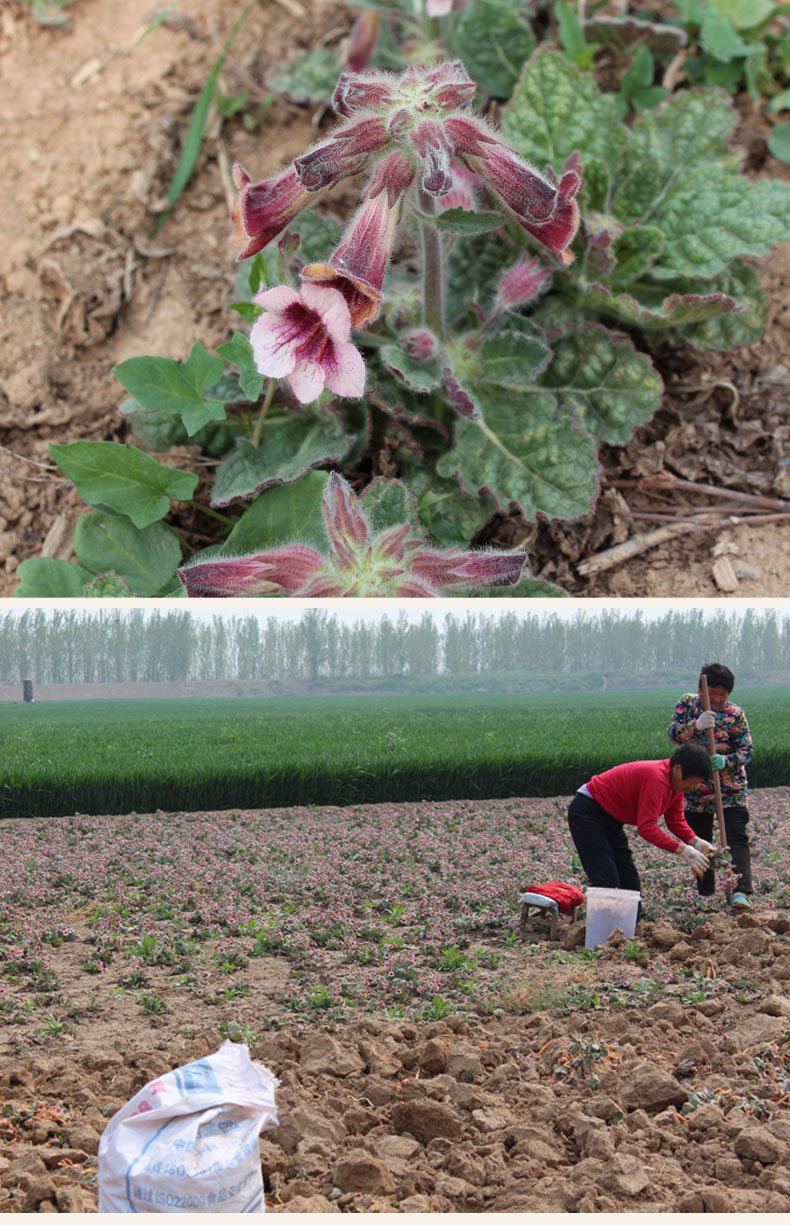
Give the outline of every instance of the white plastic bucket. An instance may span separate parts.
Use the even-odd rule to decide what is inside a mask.
[[[627,938],[635,935],[639,904],[641,897],[641,892],[615,888],[589,887],[586,894],[586,917],[585,948],[591,950],[604,943],[616,928],[620,927]]]

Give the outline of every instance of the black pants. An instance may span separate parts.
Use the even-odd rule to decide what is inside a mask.
[[[747,808],[741,806],[732,806],[723,808],[725,830],[731,854],[733,871],[740,879],[736,881],[735,890],[747,894],[752,894],[751,862],[747,825],[749,817]],[[715,813],[686,813],[686,821],[698,836],[713,843],[714,821],[717,827]],[[700,896],[712,896],[715,888],[714,870],[710,869],[697,882],[697,888]]]
[[[609,815],[594,799],[578,792],[572,800],[568,809],[568,822],[572,838],[585,872],[592,887],[619,888],[637,891],[641,890],[640,878],[633,859],[623,823]]]

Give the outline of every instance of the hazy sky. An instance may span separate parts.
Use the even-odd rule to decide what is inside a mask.
[[[686,611],[696,608],[713,613],[722,609],[733,614],[742,613],[749,607],[759,610],[773,609],[790,616],[790,600],[753,599],[701,600],[679,599],[611,600],[603,598],[585,599],[539,599],[510,601],[501,599],[459,600],[329,599],[317,601],[295,599],[283,600],[195,600],[191,601],[135,600],[64,600],[61,605],[93,612],[100,608],[116,608],[122,612],[131,612],[133,608],[158,609],[160,613],[172,609],[185,610],[198,619],[221,615],[247,616],[256,613],[262,619],[270,617],[285,620],[298,620],[307,608],[316,607],[326,610],[343,622],[352,623],[361,620],[375,622],[386,612],[391,618],[404,611],[410,621],[417,621],[427,612],[440,624],[447,612],[462,617],[466,611],[498,616],[514,611],[570,619],[579,611],[592,615],[605,609],[618,609],[631,616],[639,608],[647,619],[653,619],[673,610]],[[20,614],[33,604],[52,612],[59,604],[51,599],[39,601],[0,600],[0,611]]]

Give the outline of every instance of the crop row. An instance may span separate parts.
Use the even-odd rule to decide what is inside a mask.
[[[505,695],[501,697],[321,699],[61,703],[0,708],[0,814],[7,817],[214,809],[363,803],[567,794],[594,773],[625,760],[662,757],[671,750],[665,732],[678,693],[653,691],[648,694]],[[739,694],[749,715],[757,750],[749,773],[753,786],[790,785],[790,707],[785,689]]]

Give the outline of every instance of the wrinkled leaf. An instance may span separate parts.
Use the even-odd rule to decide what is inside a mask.
[[[239,438],[234,449],[218,468],[212,495],[212,506],[224,506],[251,498],[270,485],[296,482],[313,467],[342,460],[354,438],[345,434],[336,416],[320,417],[299,414],[286,418],[266,418],[259,446],[255,447],[248,438]]]
[[[720,291],[738,302],[742,309],[736,312],[719,314],[682,328],[670,328],[669,337],[679,343],[686,342],[698,348],[724,350],[754,343],[764,334],[767,317],[767,302],[754,269],[736,260],[715,282]]]
[[[714,288],[707,294],[680,291],[667,294],[668,285],[653,287],[644,284],[639,287],[639,300],[632,294],[611,289],[601,284],[594,283],[586,286],[579,300],[582,307],[647,330],[659,328],[683,327],[738,310],[738,303],[735,298]]]
[[[188,434],[193,435],[208,422],[223,420],[226,414],[224,405],[219,399],[206,398],[205,391],[222,376],[224,365],[222,359],[209,353],[198,341],[193,347],[186,362],[182,363],[170,358],[147,356],[128,359],[113,369],[113,373],[125,389],[145,408],[179,417],[183,422]]]
[[[664,248],[664,236],[661,230],[653,226],[640,226],[636,225],[628,228],[620,233],[612,245],[612,253],[617,264],[611,275],[613,280],[624,283],[634,280],[645,274]]]
[[[137,598],[135,593],[125,581],[118,575],[110,571],[100,575],[84,586],[82,594],[84,598]]]
[[[288,97],[296,103],[317,105],[330,102],[341,70],[340,60],[336,49],[318,46],[289,62],[269,69],[265,78],[267,88]]]
[[[413,360],[397,343],[383,346],[379,352],[380,357],[388,369],[410,388],[419,393],[429,392],[439,386],[440,378],[437,360],[433,359],[422,361]]]
[[[503,217],[501,213],[493,211],[473,212],[461,207],[447,209],[430,219],[440,232],[455,234],[461,236],[473,236],[498,229],[503,223]]]
[[[716,171],[711,165],[692,172],[668,191],[652,212],[650,220],[663,231],[666,240],[664,250],[652,266],[651,275],[655,278],[671,278],[687,276],[709,279],[720,273],[734,257],[744,255],[761,256],[767,253],[773,244],[790,238],[790,184],[765,179],[752,184],[744,177]]]
[[[420,521],[431,537],[444,547],[460,545],[467,547],[496,510],[496,505],[490,497],[468,496],[460,490],[456,481],[442,478],[422,467],[414,468],[404,464],[404,478],[408,486],[417,499]]]
[[[511,0],[485,0],[485,3],[467,4],[460,15],[454,38],[454,50],[461,58],[468,72],[493,98],[509,98],[524,64],[535,48],[535,38],[529,25],[524,19],[522,6]]]
[[[552,343],[553,359],[540,378],[540,386],[557,391],[557,401],[562,414],[575,414],[582,428],[595,435],[600,441],[624,445],[637,426],[649,420],[661,403],[663,385],[648,356],[637,351],[629,340],[616,340],[600,324],[568,329]]]
[[[74,550],[79,562],[95,574],[111,571],[124,580],[136,595],[146,597],[156,596],[173,577],[182,557],[182,551],[178,538],[161,523],[155,522],[143,529],[138,529],[126,518],[94,510],[80,517],[76,529]]]
[[[197,474],[172,469],[133,447],[115,443],[79,441],[64,445],[49,444],[50,455],[74,484],[85,502],[97,509],[128,516],[139,529],[164,517],[170,509],[170,499],[189,501],[199,480]]]
[[[594,41],[601,45],[614,44],[626,49],[636,45],[645,45],[655,52],[664,52],[675,53],[687,44],[688,39],[685,31],[681,27],[652,22],[631,16],[613,17],[602,15],[595,15],[585,20],[583,24],[584,32],[592,37]]]
[[[272,486],[259,495],[243,514],[219,551],[225,553],[242,555],[278,546],[287,542],[298,541],[324,551],[327,547],[327,537],[321,507],[323,491],[328,473],[311,471],[302,479],[291,484]]]
[[[415,498],[401,481],[377,476],[366,488],[359,501],[360,508],[368,520],[373,537],[386,529],[409,522],[419,536],[423,537]]]
[[[612,171],[618,164],[626,139],[625,129],[617,123],[613,97],[600,94],[591,73],[584,72],[557,52],[542,47],[529,60],[508,104],[503,110],[502,124],[505,137],[528,159],[534,161],[540,169],[548,163],[558,172],[572,152],[579,150],[583,161],[589,157],[599,158]]]

